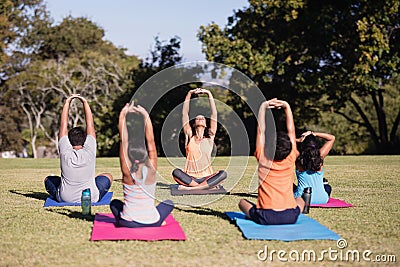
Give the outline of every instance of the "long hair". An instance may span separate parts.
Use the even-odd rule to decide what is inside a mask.
[[[304,170],[313,172],[318,171],[319,171],[321,167],[323,164],[323,160],[321,156],[319,148],[318,148],[315,136],[311,135],[308,135],[303,141],[300,146],[300,154],[298,158],[297,157],[297,162]]]
[[[132,164],[130,170],[131,173],[135,173],[138,169],[139,168],[139,164],[147,162],[148,156],[147,150],[144,144],[130,143],[129,142],[128,149],[128,157],[130,161]]]
[[[204,130],[204,137],[209,138],[210,138],[209,120],[209,119],[210,118],[205,118],[206,120],[206,126]],[[194,118],[189,121],[189,124],[192,130],[193,135],[195,135],[196,131],[195,126],[195,121],[196,119]],[[213,133],[214,135],[217,133]]]

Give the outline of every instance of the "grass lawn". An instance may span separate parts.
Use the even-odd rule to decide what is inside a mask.
[[[180,196],[174,197],[170,196],[168,186],[172,181],[170,174],[173,168],[165,158],[159,158],[159,175],[167,179],[160,178],[156,195],[160,199],[170,199],[177,203],[194,203],[195,207],[179,205],[173,212],[174,217],[179,221],[187,236],[187,241],[157,241],[153,242],[133,241],[89,241],[92,229],[94,216],[90,219],[82,217],[80,207],[67,207],[43,208],[44,201],[47,196],[43,182],[44,177],[51,174],[59,174],[59,159],[0,159],[0,200],[1,210],[0,233],[0,266],[197,266],[234,266],[281,265],[276,255],[273,261],[260,262],[257,257],[257,252],[268,246],[268,250],[300,251],[313,250],[318,253],[329,248],[338,249],[335,241],[323,240],[290,242],[249,240],[244,239],[237,227],[229,222],[224,214],[225,211],[238,211],[237,203],[243,197],[256,202],[256,195],[249,192],[249,186],[256,168],[256,161],[252,156],[247,164],[247,157],[237,157],[231,162],[229,158],[219,157],[214,160],[215,169],[221,169],[229,165],[227,187],[231,189],[231,194],[212,198]],[[398,174],[400,167],[400,156],[328,156],[325,163],[326,176],[333,188],[332,196],[353,203],[356,207],[341,209],[311,209],[310,216],[337,233],[348,242],[348,250],[372,251],[371,259],[378,255],[395,255],[397,263],[380,263],[378,264],[396,266],[400,260],[400,184]],[[122,186],[120,178],[119,163],[117,158],[100,158],[97,162],[97,172],[111,172],[116,179],[111,189],[114,193],[114,198],[122,199]],[[324,265],[333,266],[350,264],[344,261],[330,261],[326,254]],[[109,206],[92,206],[92,213],[101,212],[110,213]],[[378,265],[377,262],[366,262],[361,259],[356,265]],[[322,262],[314,262],[316,266]]]

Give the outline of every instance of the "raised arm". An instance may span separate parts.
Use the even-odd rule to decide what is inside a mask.
[[[71,96],[67,98],[63,107],[61,115],[61,118],[59,132],[59,139],[61,139],[61,137],[68,135],[68,120],[69,110],[72,99],[76,97],[76,95],[71,95]]]
[[[266,128],[265,115],[266,108],[268,108],[268,101],[264,101],[260,106],[257,119],[258,121],[257,133],[256,138],[256,151],[262,152],[263,153],[265,145],[265,132]]]
[[[185,99],[182,110],[182,125],[185,136],[185,144],[187,145],[192,135],[192,130],[189,123],[189,117],[190,101],[192,94],[199,90],[197,89],[193,89],[188,92]]]
[[[86,131],[87,135],[92,135],[96,140],[96,135],[95,131],[93,115],[90,107],[86,99],[78,95],[77,94],[76,98],[80,99],[84,107],[85,116],[86,126]]]
[[[132,165],[127,154],[128,148],[128,134],[126,122],[126,115],[128,112],[130,107],[130,104],[126,104],[120,113],[118,126],[120,139],[120,147],[119,152],[120,166],[122,174],[122,178],[124,183],[130,184],[132,180],[130,170],[130,166]],[[131,105],[133,105],[133,101],[132,103]]]
[[[320,153],[323,160],[328,154],[332,148],[335,141],[335,136],[327,133],[317,132],[313,132],[311,133],[315,136],[326,140],[325,144],[320,148]]]
[[[218,123],[217,122],[217,111],[214,99],[212,94],[209,90],[203,89],[201,89],[197,92],[199,93],[203,93],[208,95],[210,106],[211,115],[210,116],[210,126],[211,136],[214,137],[215,137],[216,132]]]
[[[151,119],[147,111],[142,106],[138,105],[139,106],[134,106],[132,107],[133,111],[138,113],[142,115],[143,117],[144,122],[145,126],[145,134],[147,149],[148,156],[149,162],[154,170],[157,170],[157,151],[155,143],[154,134],[152,123]]]

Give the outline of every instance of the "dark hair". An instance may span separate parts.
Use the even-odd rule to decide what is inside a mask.
[[[272,158],[273,160],[278,161],[285,159],[290,153],[292,149],[292,144],[289,137],[287,133],[282,131],[277,131],[276,134],[275,138],[266,138],[265,153],[266,157],[270,159]],[[275,152],[273,149],[275,146]]]
[[[144,163],[146,162],[148,157],[147,150],[144,144],[142,145],[131,143],[128,146],[128,157],[132,164],[130,171],[133,173],[137,171],[140,163]]]
[[[323,164],[323,160],[321,156],[319,148],[318,148],[315,136],[311,135],[308,135],[303,141],[300,146],[300,154],[298,158],[297,159],[297,164],[299,164],[304,170],[309,171],[319,171],[320,169]]]
[[[209,118],[205,118],[206,122],[206,126],[204,130],[204,137],[209,138],[210,138],[210,130],[208,124],[209,126]],[[196,118],[194,118],[189,121],[189,124],[192,130],[193,135],[195,135],[195,122]],[[217,133],[213,133],[214,135]]]
[[[86,131],[83,127],[79,126],[77,127],[75,127],[69,130],[68,134],[68,138],[72,146],[83,146],[86,140],[87,134],[86,135]]]

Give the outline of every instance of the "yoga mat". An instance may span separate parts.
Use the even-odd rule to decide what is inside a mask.
[[[227,192],[223,186],[221,185],[220,184],[218,188],[207,189],[203,189],[181,190],[178,189],[179,185],[177,184],[172,184],[170,185],[171,195],[175,196],[180,195],[199,195],[218,194],[226,194]]]
[[[246,239],[269,240],[294,241],[297,240],[322,240],[326,239],[331,240],[336,240],[340,239],[340,236],[321,224],[317,221],[303,214],[300,214],[296,223],[294,224],[272,225],[261,225],[245,218],[244,212],[225,212],[230,219],[235,222]]]
[[[50,197],[48,197],[45,202],[44,205],[44,207],[63,206],[79,206],[82,204],[79,202],[75,203],[67,202],[59,202],[54,199]],[[113,194],[113,192],[107,192],[100,201],[91,203],[92,206],[109,205],[111,201]]]
[[[169,240],[186,240],[186,236],[183,230],[178,222],[174,218],[170,213],[165,220],[166,224],[159,227],[148,227],[136,228],[116,227],[115,224],[115,219],[112,213],[96,213],[92,232],[90,240],[92,241],[107,240],[139,240],[146,241]]]
[[[328,202],[324,204],[311,204],[310,207],[327,208],[342,208],[353,207],[353,205],[342,200],[333,198],[329,198]]]

